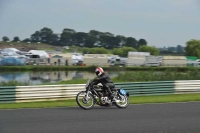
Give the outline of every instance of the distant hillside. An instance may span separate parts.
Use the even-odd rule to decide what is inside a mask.
[[[62,46],[55,46],[47,44],[41,43],[31,43],[19,42],[21,43],[13,42],[0,42],[0,49],[9,48],[15,48],[22,51],[27,51],[27,52],[31,50],[38,50],[53,51],[59,51],[65,53],[82,53],[83,49],[82,47],[72,46],[69,47],[69,49],[66,49]]]
[[[25,50],[25,51],[29,50],[27,51],[32,50],[55,50],[59,48],[58,46],[53,46],[48,44],[38,43],[32,43],[18,42],[20,43],[14,42],[0,42],[0,49],[9,48],[16,48],[20,50]]]
[[[69,46],[69,49],[66,49],[62,46],[54,46],[49,44],[39,43],[34,43],[18,42],[20,43],[14,42],[0,42],[0,49],[9,48],[14,48],[18,49],[22,51],[27,51],[27,52],[31,50],[37,50],[54,51],[59,51],[63,53],[83,53],[84,47],[73,46]],[[176,56],[184,56],[184,53],[165,52],[160,52],[160,54],[158,55],[163,56],[169,55]],[[112,50],[109,50],[110,53],[112,53]]]

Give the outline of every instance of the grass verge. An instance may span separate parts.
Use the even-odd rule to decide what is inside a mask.
[[[155,103],[162,103],[179,102],[187,102],[196,101],[200,101],[200,94],[169,94],[171,95],[155,96],[131,96],[129,100],[130,100],[130,104],[138,104]],[[67,107],[78,106],[75,100],[76,99],[69,99],[71,100],[67,100],[51,101],[38,102],[20,103],[0,103],[0,109],[12,109],[29,108],[44,108],[61,107]]]
[[[0,68],[1,70],[6,72],[6,71],[10,72],[11,71],[83,71],[94,72],[94,70],[99,66],[92,65],[94,66],[51,66],[47,65],[41,66],[27,65],[25,66],[0,66]],[[198,67],[169,67],[165,66],[161,67],[141,67],[136,66],[114,67],[105,66],[102,68],[106,71],[148,71],[160,71],[177,72],[181,72],[196,71],[196,72],[200,71],[200,68]]]

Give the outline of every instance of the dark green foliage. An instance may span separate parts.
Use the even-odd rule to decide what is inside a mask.
[[[129,47],[122,47],[120,48],[114,48],[112,52],[112,54],[121,56],[122,57],[127,57],[128,56],[128,52],[132,52],[137,51],[135,48]]]
[[[200,80],[200,71],[196,69],[197,70],[188,71],[184,71],[180,69],[173,70],[167,69],[164,71],[152,71],[154,70],[148,71],[128,71],[124,73],[119,74],[118,76],[114,78],[114,81],[125,82],[139,82],[156,81],[166,81],[183,80]]]
[[[127,37],[119,35],[115,35],[109,32],[102,32],[94,30],[90,30],[89,33],[81,32],[76,32],[76,31],[72,29],[66,28],[63,29],[62,33],[54,33],[54,32],[51,28],[45,27],[40,30],[35,31],[34,33],[30,35],[30,38],[23,39],[22,42],[38,43],[38,42],[52,45],[57,46],[74,46],[92,48],[99,47],[103,47],[107,49],[120,48],[118,47],[126,46],[131,47],[137,49],[141,45],[147,45],[147,41],[144,39],[140,39],[139,41],[132,37]],[[5,36],[1,39],[5,42],[9,41],[9,37]],[[19,37],[17,37],[12,40],[15,42],[20,41]]]
[[[148,52],[152,55],[156,55],[155,56],[159,55],[159,51],[156,47],[152,46],[149,46],[143,45],[139,47],[139,51],[142,52]]]
[[[85,71],[91,71],[95,70],[96,67],[100,67],[98,66],[0,66],[0,70],[3,71],[48,71],[53,70],[51,71],[68,70]],[[107,71],[117,71],[115,72],[124,71],[166,71],[181,72],[196,71],[200,71],[200,68],[196,67],[112,67],[106,66],[108,67],[102,67]]]
[[[187,42],[186,43],[185,52],[186,50],[185,55],[188,56],[197,56],[195,57],[200,58],[200,40],[197,40],[193,39]]]
[[[15,36],[17,37],[14,37],[13,42],[17,42],[20,41],[19,37]]]
[[[0,82],[0,86],[26,86],[30,84],[29,82],[20,82],[12,80],[13,81],[6,82],[2,81],[4,82]]]
[[[4,41],[5,42],[10,40],[7,36],[3,36],[5,37],[2,37],[2,41]]]
[[[89,71],[93,70],[94,71],[97,66],[85,66],[87,67],[81,66],[0,66],[0,70],[3,71],[60,71],[58,70],[62,71],[64,70],[68,71],[66,70],[72,71],[70,70],[83,71]]]

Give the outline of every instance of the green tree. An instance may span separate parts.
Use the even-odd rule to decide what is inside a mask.
[[[197,40],[193,39],[191,40],[187,42],[186,41],[185,54],[187,56],[195,56],[199,58],[200,58],[200,40]]]
[[[120,40],[118,47],[122,47],[125,46],[126,41],[126,37],[125,37],[121,35],[117,35],[116,37],[119,41]]]
[[[53,45],[60,45],[59,39],[60,41],[60,39],[57,34],[53,34],[49,37],[51,38],[49,43]]]
[[[107,32],[103,33],[102,34],[101,32],[99,41],[100,43],[99,42],[100,46],[105,48],[112,49],[113,48],[112,44],[112,40],[114,37],[115,36],[111,33]]]
[[[100,34],[101,36],[102,32],[95,30],[90,30],[89,35],[95,37],[96,39],[100,39]]]
[[[107,54],[110,52],[108,50],[102,47],[98,48],[86,48],[84,51],[84,53],[91,54]]]
[[[84,46],[89,48],[93,48],[97,40],[94,36],[92,36],[88,35],[85,41],[85,42]]]
[[[27,38],[22,41],[23,42],[30,42],[32,41],[28,38]]]
[[[130,47],[125,47],[125,46],[121,48],[114,48],[112,52],[114,55],[118,55],[122,57],[127,57],[128,56],[128,52],[133,52],[138,51],[134,48]]]
[[[176,51],[176,47],[168,47],[168,49],[167,47],[168,51],[172,52]]]
[[[90,48],[83,48],[82,51],[83,54],[89,54]]]
[[[137,48],[141,47],[139,46],[147,45],[147,41],[145,39],[141,39],[138,41],[138,45]]]
[[[183,47],[181,45],[177,45],[177,49],[176,47],[178,53],[182,53],[183,51]]]
[[[85,44],[86,39],[88,36],[88,34],[84,32],[78,32],[74,34],[74,45],[77,46],[84,46]]]
[[[40,31],[36,31],[35,33],[31,35],[31,40],[30,38],[31,42],[40,42],[41,40],[41,35]]]
[[[66,46],[70,46],[74,45],[74,36],[76,32],[75,30],[66,28],[64,29],[63,30],[60,37],[60,41],[61,45]]]
[[[141,46],[140,45],[139,51],[142,52],[148,52],[152,55],[156,55],[154,56],[159,55],[159,51],[156,47],[152,46],[148,46],[145,45]]]
[[[109,32],[102,32],[95,30],[90,30],[90,32],[89,33],[79,32],[74,31],[76,30],[66,28],[64,29],[63,30],[61,34],[55,34],[52,29],[45,27],[38,31],[36,31],[31,35],[30,39],[28,38],[23,40],[23,41],[34,42],[40,42],[53,45],[72,46],[74,46],[72,45],[91,48],[96,47],[103,47],[107,49],[120,48],[125,46],[126,47],[130,47],[134,48],[138,50],[138,47],[143,45],[147,45],[147,43],[145,39],[140,39],[138,42],[135,38],[131,37],[126,38],[126,37],[121,35],[113,36],[115,35]],[[1,39],[4,41],[9,41],[9,38],[5,36]],[[16,37],[16,38],[13,39],[13,41],[19,41],[20,39]]]
[[[19,37],[16,36],[16,38],[15,36],[12,42],[16,42],[20,41]]]
[[[95,30],[90,30],[90,33],[89,31],[88,36],[85,43],[85,47],[91,47],[89,48],[93,47],[97,47],[101,46],[100,38],[101,34],[104,34],[102,32]]]
[[[56,45],[60,45],[59,39],[58,35],[53,33],[53,32],[50,28],[44,27],[44,28],[40,30],[40,38],[42,43],[51,44]]]
[[[5,36],[1,39],[5,42],[6,42],[10,40],[7,36]]]
[[[124,46],[136,48],[134,49],[138,49],[137,48],[138,43],[136,39],[131,37],[127,37],[129,38],[126,38],[126,42]]]
[[[121,39],[121,37],[120,39],[117,35],[116,37],[111,37],[110,40],[111,38],[110,43],[111,44],[109,48],[111,48],[111,49],[120,47]]]

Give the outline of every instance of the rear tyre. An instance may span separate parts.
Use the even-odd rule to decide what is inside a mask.
[[[117,94],[119,95],[115,96],[116,102],[113,103],[119,108],[125,108],[129,106],[129,100],[127,96],[125,95]]]

